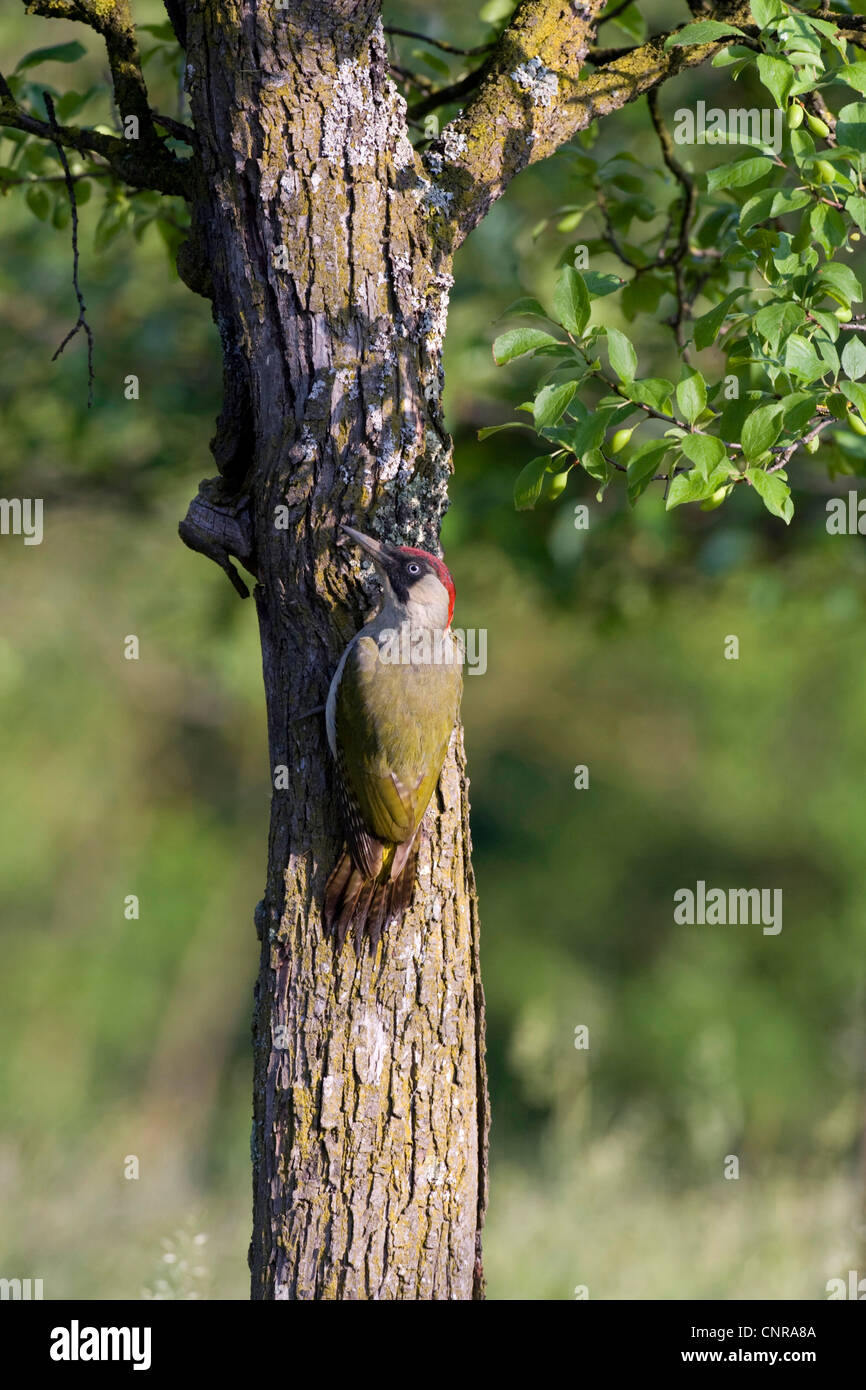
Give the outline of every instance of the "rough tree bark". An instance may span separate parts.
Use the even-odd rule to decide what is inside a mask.
[[[718,43],[664,52],[664,35],[626,53],[599,54],[594,71],[581,73],[603,0],[526,0],[468,87],[470,99],[421,159],[408,138],[405,103],[389,78],[379,0],[222,0],[165,0],[178,37],[185,48],[195,157],[184,164],[165,149],[159,130],[178,125],[149,112],[129,0],[28,0],[31,12],[85,22],[106,40],[118,110],[141,114],[141,146],[102,133],[45,124],[22,110],[0,77],[0,122],[100,157],[126,182],[188,197],[194,229],[178,258],[178,272],[191,288],[211,299],[224,354],[224,406],[212,448],[220,475],[203,483],[180,530],[186,542],[216,560],[245,593],[231,556],[256,577],[274,790],[265,896],[255,915],[262,948],[254,1017],[254,1224],[250,1255],[253,1299],[464,1299],[483,1296],[480,1237],[486,1201],[487,1104],[477,910],[470,856],[468,784],[458,728],[428,816],[414,904],[377,961],[347,946],[337,955],[320,930],[320,903],[341,839],[320,706],[340,652],[363,619],[357,561],[337,548],[338,524],[345,519],[383,537],[436,550],[452,457],[441,409],[441,354],[454,252],[519,170],[547,156],[579,129],[718,51]],[[748,6],[722,4],[715,15],[749,24]]]
[[[255,1009],[254,1228],[250,1254],[254,1298],[469,1298],[478,1285],[487,1120],[477,914],[469,854],[468,801],[460,734],[456,734],[429,818],[414,907],[388,938],[380,962],[347,948],[337,955],[321,931],[319,903],[341,839],[321,716],[300,717],[322,703],[339,653],[360,622],[357,575],[336,544],[339,521],[349,519],[386,538],[436,549],[451,460],[441,412],[441,345],[451,272],[448,243],[437,231],[432,189],[406,135],[404,104],[390,81],[377,5],[303,5],[257,18],[250,5],[191,12],[188,27],[188,88],[200,146],[207,200],[197,221],[227,361],[227,403],[216,444],[226,495],[249,499],[248,567],[256,574],[272,769],[287,768],[287,786],[274,791],[266,895],[258,914],[263,948]]]

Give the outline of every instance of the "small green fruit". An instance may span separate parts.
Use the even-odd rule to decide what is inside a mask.
[[[820,118],[809,113],[806,113],[806,122],[809,129],[813,134],[822,138],[826,138],[830,133],[830,128],[826,122]]]
[[[819,437],[815,436],[815,437],[807,439],[803,441],[803,446],[809,454],[815,454],[818,450],[820,443]]]
[[[815,172],[818,182],[826,184],[832,184],[836,177],[836,172],[830,162],[825,160],[820,160],[816,163]]]
[[[787,113],[787,125],[790,130],[795,130],[801,126],[803,122],[805,113],[802,105],[798,102],[794,101],[788,106]]]
[[[853,318],[853,314],[850,308],[843,306],[841,306],[833,311],[835,317],[842,323],[847,323]]]
[[[703,501],[700,505],[702,511],[711,511],[717,509],[722,503],[730,492],[732,484],[726,484],[716,490],[711,497]]]
[[[549,487],[548,494],[550,500],[555,500],[559,497],[566,487],[568,476],[567,470],[552,476]]]
[[[857,434],[861,436],[866,436],[866,423],[861,416],[852,410],[848,416],[848,423],[851,429]]]
[[[630,439],[635,427],[618,429],[612,437],[610,445],[610,451],[615,454],[621,451]]]

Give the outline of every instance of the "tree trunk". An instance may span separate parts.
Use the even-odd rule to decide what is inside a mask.
[[[389,79],[378,5],[362,0],[298,4],[256,15],[244,0],[188,7],[187,81],[204,174],[194,200],[194,233],[178,265],[188,283],[210,295],[225,351],[225,403],[213,449],[221,477],[203,485],[186,521],[185,538],[230,569],[230,553],[256,575],[274,790],[265,899],[256,913],[262,953],[255,1003],[254,1222],[250,1258],[253,1299],[466,1298],[481,1296],[480,1231],[485,1206],[487,1110],[477,912],[469,851],[468,802],[461,733],[457,730],[426,821],[415,898],[402,924],[388,934],[378,959],[325,940],[319,919],[324,886],[340,847],[341,831],[321,712],[331,674],[377,590],[362,587],[355,556],[337,547],[338,524],[345,519],[384,538],[436,550],[451,460],[441,412],[441,348],[450,279],[450,251],[436,192],[407,137],[404,103]]]

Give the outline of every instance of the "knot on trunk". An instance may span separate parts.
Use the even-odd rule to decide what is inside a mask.
[[[250,573],[255,574],[253,525],[248,495],[230,499],[221,495],[219,478],[201,481],[197,495],[190,503],[186,516],[179,524],[178,530],[181,538],[188,547],[210,558],[225,571],[237,592],[243,598],[249,597],[249,590],[231,562],[230,556],[238,559]]]

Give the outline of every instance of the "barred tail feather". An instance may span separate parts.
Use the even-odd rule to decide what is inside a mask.
[[[334,936],[337,949],[341,949],[351,928],[357,952],[365,933],[369,936],[371,952],[375,950],[384,933],[392,922],[400,920],[411,903],[417,870],[418,844],[414,839],[411,844],[399,846],[390,870],[394,877],[386,876],[386,869],[376,877],[368,878],[355,866],[348,849],[344,850],[326,885],[323,914],[324,930]]]

